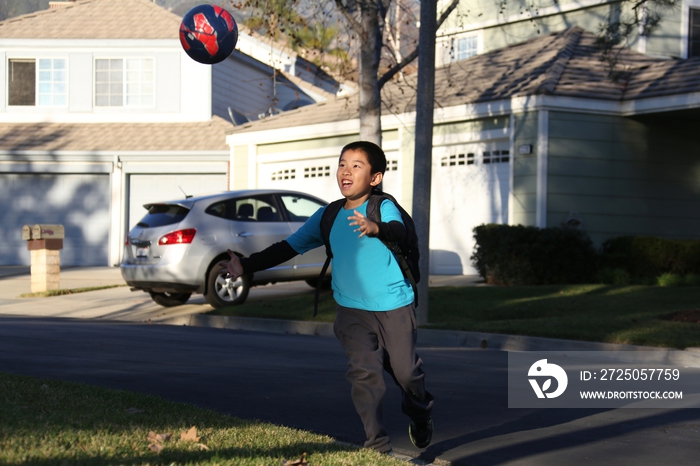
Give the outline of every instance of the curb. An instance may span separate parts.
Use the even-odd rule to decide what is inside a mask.
[[[418,333],[417,347],[479,348],[491,350],[514,351],[617,352],[615,360],[631,362],[641,362],[679,365],[700,368],[700,351],[692,350],[680,350],[665,348],[557,339],[538,337],[463,331],[425,329],[419,328]],[[334,339],[333,324],[329,323],[229,316],[210,316],[199,314],[194,314],[155,321],[151,323],[261,332],[284,334],[315,336]],[[599,357],[591,352],[591,357]],[[579,353],[579,357],[586,356]]]
[[[333,331],[333,324],[318,322],[297,321],[276,319],[254,318],[231,316],[210,316],[199,314],[193,314],[165,319],[151,322],[160,324],[191,326],[223,329],[251,331],[285,334],[309,335],[330,338],[335,338]]]

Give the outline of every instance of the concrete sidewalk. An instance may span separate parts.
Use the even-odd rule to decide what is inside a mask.
[[[97,267],[63,268],[60,273],[60,289],[72,289],[114,285],[125,285],[118,267],[108,267]],[[0,266],[0,300],[17,299],[22,294],[31,293],[30,266]]]

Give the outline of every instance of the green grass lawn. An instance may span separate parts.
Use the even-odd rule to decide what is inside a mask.
[[[172,465],[283,465],[286,460],[298,460],[305,452],[310,465],[398,465],[403,463],[372,451],[338,443],[329,437],[255,421],[245,421],[190,405],[167,401],[157,397],[53,380],[45,380],[0,373],[0,464],[15,465]],[[196,427],[196,440],[193,435],[183,437],[192,427]]]
[[[700,286],[683,287],[588,285],[561,285],[557,286],[503,287],[488,286],[470,287],[436,287],[430,289],[429,306],[429,328],[489,332],[590,341],[679,348],[700,347],[700,324],[665,320],[663,316],[683,310],[700,310]],[[313,308],[313,291],[302,295],[255,300],[238,306],[215,310],[212,314],[303,320],[312,320]],[[330,292],[326,292],[320,302],[318,321],[332,322],[335,314],[335,305]]]

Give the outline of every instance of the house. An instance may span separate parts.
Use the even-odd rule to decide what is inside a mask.
[[[430,254],[431,274],[475,274],[470,259],[473,249],[472,229],[483,222],[580,228],[599,246],[607,238],[620,235],[652,235],[673,238],[697,238],[700,226],[700,142],[693,132],[700,118],[700,57],[682,60],[652,57],[624,47],[617,50],[628,74],[617,81],[610,79],[608,65],[600,60],[594,34],[577,26],[546,34],[457,61],[436,70],[434,133],[432,155]],[[232,187],[277,187],[303,189],[331,200],[339,196],[333,174],[341,146],[359,137],[357,95],[310,105],[272,118],[240,125],[229,130]],[[409,77],[406,84],[388,83],[383,89],[382,138],[390,164],[383,187],[410,210],[412,199],[415,117],[415,77]]]
[[[0,213],[0,264],[29,264],[29,254],[20,234],[23,224],[64,224],[66,233],[61,259],[64,266],[119,264],[126,232],[143,216],[144,203],[228,189],[229,148],[225,141],[226,132],[238,125],[287,110],[333,98],[340,89],[338,82],[292,52],[282,50],[256,36],[241,31],[237,50],[225,61],[211,67],[194,62],[182,50],[178,33],[181,18],[146,0],[81,0],[52,3],[52,8],[0,22]]]
[[[461,0],[457,7],[442,25],[437,34],[436,60],[439,66],[457,60],[522,42],[541,35],[562,31],[574,25],[597,34],[602,24],[611,21],[629,21],[635,13],[632,9],[636,4],[632,2],[622,2],[615,0],[560,0],[553,2],[537,2],[520,0],[505,2],[489,0]],[[639,28],[633,28],[625,45],[635,51],[655,57],[668,58],[685,58],[700,56],[700,0],[682,0],[677,7],[669,8],[648,4],[637,7],[641,23]],[[658,13],[662,19],[657,28],[649,35],[639,34],[643,24],[649,20],[653,13]],[[443,10],[451,0],[439,0],[438,9]]]

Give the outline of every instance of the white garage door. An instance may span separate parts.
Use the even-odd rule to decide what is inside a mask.
[[[142,205],[149,203],[181,199],[185,199],[185,194],[194,196],[205,194],[220,192],[227,190],[227,183],[226,174],[131,174],[129,178],[128,215],[127,223],[130,230],[142,219],[146,212]]]
[[[336,178],[338,159],[337,155],[324,158],[266,163],[260,163],[258,167],[258,187],[272,189],[289,189],[308,193],[331,202],[341,197]],[[384,191],[393,194],[400,203],[400,171],[397,152],[386,152],[388,163],[384,178],[383,187]]]
[[[21,239],[21,226],[40,223],[49,224],[62,224],[65,228],[64,248],[61,252],[61,266],[85,266],[108,265],[108,252],[110,209],[109,203],[110,183],[108,174],[0,174],[0,197],[2,204],[0,211],[0,233],[3,239],[0,243],[0,263],[7,265],[30,265],[30,254],[26,247],[26,242]]]
[[[337,156],[307,160],[300,160],[280,162],[260,163],[258,167],[258,187],[266,189],[283,189],[304,192],[322,198],[329,202],[340,197],[336,181]]]
[[[474,249],[473,228],[484,223],[507,223],[508,214],[509,171],[510,158],[508,141],[484,143],[434,148],[433,156],[432,177],[430,245],[431,253],[431,273],[440,274],[476,274],[470,259]]]

